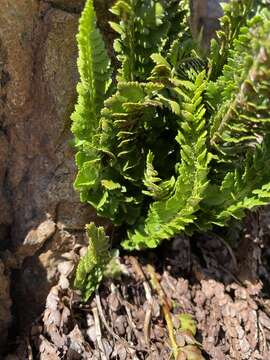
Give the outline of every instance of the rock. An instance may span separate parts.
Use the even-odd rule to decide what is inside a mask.
[[[18,0],[13,2],[11,7],[8,0],[4,0],[0,10],[0,19],[3,25],[0,31],[0,36],[2,47],[6,55],[3,70],[8,73],[10,79],[6,84],[6,97],[3,107],[3,114],[4,120],[3,127],[8,134],[8,142],[2,135],[0,139],[2,147],[9,148],[9,159],[0,159],[0,165],[8,163],[9,167],[5,181],[5,185],[9,192],[13,210],[12,242],[16,247],[21,245],[29,232],[35,229],[49,217],[57,223],[59,218],[60,223],[67,228],[74,228],[83,230],[84,224],[90,220],[94,212],[87,206],[80,204],[79,197],[72,187],[76,171],[74,160],[74,152],[69,143],[72,136],[69,130],[70,126],[70,115],[73,109],[76,98],[76,85],[78,78],[76,65],[77,51],[75,36],[77,31],[78,15],[47,6],[34,0]],[[0,189],[3,183],[0,176]]]
[[[5,344],[8,329],[11,323],[11,304],[9,284],[9,279],[7,275],[5,274],[5,270],[4,265],[0,259],[0,335],[1,333],[0,340],[0,354],[2,349],[2,348]]]
[[[30,230],[26,237],[24,241],[16,253],[17,258],[19,259],[23,259],[27,257],[28,256],[33,256],[37,251],[37,250],[41,248],[45,242],[47,240],[52,237],[56,230],[56,225],[52,220],[48,219],[43,222],[35,229]]]
[[[215,32],[219,27],[219,17],[222,16],[222,9],[220,5],[221,0],[190,0],[191,7],[192,11],[191,23],[193,32],[195,36],[198,35],[203,26],[203,40],[202,38],[204,48],[208,48],[210,46],[210,42],[213,37]],[[223,2],[228,2],[228,0],[223,0]]]
[[[5,181],[7,173],[8,160],[9,152],[9,144],[7,140],[7,137],[3,130],[3,100],[1,100],[5,98],[5,85],[8,80],[8,77],[3,68],[4,64],[4,59],[5,57],[2,51],[1,41],[0,44],[0,250],[5,248],[9,230],[8,229],[12,221],[11,209],[9,201],[5,192]]]
[[[2,188],[4,183],[4,180],[6,173],[8,158],[8,142],[3,132],[0,132],[0,170],[1,168],[0,177],[0,188]]]
[[[71,6],[79,1],[62,1],[68,11],[60,10],[60,2],[49,2],[33,0],[2,0],[0,10],[0,96],[0,249],[15,248],[18,262],[22,266],[20,271],[15,271],[13,278],[16,283],[14,297],[18,311],[18,323],[22,328],[36,317],[41,310],[50,287],[57,281],[57,267],[62,251],[67,252],[74,244],[75,240],[82,238],[84,234],[84,224],[97,217],[89,206],[80,203],[79,196],[73,189],[76,167],[74,161],[74,151],[70,145],[72,135],[69,130],[70,126],[70,118],[76,99],[76,85],[78,78],[76,61],[77,55],[76,35],[79,15],[77,5],[74,14]],[[76,230],[76,236],[68,233]],[[50,249],[51,244],[54,250]]]
[[[81,11],[85,2],[85,0],[44,0],[47,2],[51,4],[52,4],[52,6],[66,11],[70,11],[74,12],[77,11]]]

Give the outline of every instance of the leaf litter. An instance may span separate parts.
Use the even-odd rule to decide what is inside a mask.
[[[123,255],[119,259],[125,271],[119,280],[105,280],[94,296],[86,303],[82,302],[80,294],[71,288],[73,274],[78,257],[69,255],[59,267],[59,283],[52,287],[48,295],[44,312],[40,318],[33,324],[27,335],[17,340],[17,348],[13,353],[6,356],[5,360],[39,359],[44,360],[110,359],[115,360],[141,359],[214,360],[270,360],[270,354],[270,273],[270,238],[260,230],[264,245],[256,241],[255,246],[260,247],[260,261],[249,266],[257,266],[257,279],[243,279],[243,273],[239,276],[238,268],[243,269],[237,257],[237,249],[233,249],[221,237],[209,234],[190,241],[185,237],[178,237],[154,252],[149,251],[138,255]]]

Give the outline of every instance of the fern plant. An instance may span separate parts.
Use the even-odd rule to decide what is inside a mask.
[[[186,0],[117,0],[111,10],[119,21],[110,23],[118,35],[114,47],[120,65],[118,69],[109,69],[109,61],[102,38],[97,28],[93,0],[88,0],[81,18],[78,37],[79,51],[78,66],[81,78],[78,88],[78,103],[72,118],[77,150],[76,162],[78,169],[75,187],[81,193],[81,200],[93,206],[99,214],[126,228],[126,237],[121,244],[127,249],[155,248],[161,241],[171,238],[180,232],[206,231],[214,226],[227,226],[232,218],[240,219],[245,215],[245,211],[270,202],[270,116],[270,11],[265,1],[253,0],[232,0],[224,6],[224,16],[221,20],[221,27],[206,58],[201,54],[197,40],[193,39],[189,27],[189,12]],[[111,74],[116,71],[116,80],[111,82]]]
[[[77,289],[81,290],[83,300],[87,301],[92,294],[98,286],[102,279],[104,273],[110,262],[113,258],[113,253],[110,249],[109,239],[106,235],[103,227],[96,227],[94,223],[92,223],[86,226],[86,231],[89,243],[86,253],[81,259],[76,270],[76,274],[75,278],[74,285]]]

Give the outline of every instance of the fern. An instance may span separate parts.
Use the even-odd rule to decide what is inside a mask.
[[[255,148],[269,132],[270,126],[269,108],[270,104],[268,95],[270,90],[269,82],[270,78],[270,59],[268,51],[270,45],[269,28],[270,20],[268,12],[262,12],[260,16],[256,16],[253,20],[249,22],[248,27],[242,28],[239,38],[234,43],[234,47],[230,52],[230,57],[221,77],[213,84],[209,87],[208,94],[211,104],[216,110],[212,116],[212,123],[210,131],[210,142],[219,156],[219,162],[224,163],[231,163],[234,167],[238,160],[242,161],[247,151]]]
[[[160,126],[157,124],[151,124],[156,112],[156,108],[162,104],[152,99],[153,93],[163,86],[152,84],[139,84],[134,82],[132,83],[118,83],[118,92],[105,102],[105,106],[102,112],[100,123],[100,133],[95,146],[95,150],[98,155],[97,160],[90,161],[83,164],[82,169],[86,169],[87,174],[81,171],[79,173],[75,184],[83,187],[86,179],[93,181],[87,184],[86,198],[93,206],[97,208],[100,214],[111,218],[116,223],[120,225],[124,218],[126,223],[133,224],[140,215],[143,198],[141,191],[142,178],[144,172],[145,158],[144,154],[148,152],[151,142],[157,141],[160,136]],[[141,140],[145,137],[145,132],[152,133],[153,138],[150,143],[143,144]]]
[[[143,181],[144,184],[147,189],[148,190],[143,190],[143,193],[152,197],[153,199],[158,200],[164,199],[169,197],[172,192],[174,188],[175,183],[175,179],[173,176],[170,180],[164,181],[162,181],[158,176],[158,172],[155,170],[153,165],[154,157],[153,153],[150,150],[147,156],[146,170],[145,171],[145,177]]]
[[[96,16],[93,4],[93,0],[87,0],[85,7],[80,19],[77,39],[79,51],[78,64],[78,68],[80,76],[80,81],[77,87],[78,97],[78,101],[74,112],[71,117],[72,119],[72,132],[75,134],[76,146],[78,150],[76,157],[76,163],[79,169],[75,184],[75,188],[81,191],[81,199],[83,202],[87,198],[88,190],[93,187],[98,177],[98,169],[91,165],[99,162],[94,145],[95,141],[95,136],[98,128],[101,108],[102,109],[106,94],[111,82],[110,62],[105,47],[102,37],[96,25]]]
[[[183,21],[186,20],[187,9],[186,2],[179,2],[175,0],[162,1],[158,0],[117,0],[111,11],[115,15],[120,19],[119,23],[111,22],[111,26],[119,35],[114,44],[114,48],[118,56],[121,66],[118,73],[118,81],[144,81],[150,73],[152,68],[151,54],[160,51],[167,51],[172,41],[175,40],[181,31],[183,32],[186,27]]]
[[[229,53],[233,46],[234,39],[238,39],[241,28],[245,26],[249,18],[253,17],[256,12],[256,9],[261,2],[257,0],[231,0],[227,3],[223,3],[224,16],[220,20],[221,25],[221,29],[217,33],[217,38],[212,40],[211,47],[211,52],[209,57],[209,61],[210,69],[209,76],[214,80],[221,74],[223,67],[227,62]]]
[[[86,254],[81,258],[77,268],[76,273],[74,284],[75,288],[81,290],[83,300],[86,302],[99,285],[103,277],[103,275],[107,267],[113,256],[109,248],[109,238],[105,234],[103,227],[96,227],[94,223],[92,223],[86,226],[86,231],[89,241],[89,243]]]
[[[128,240],[123,243],[124,247],[129,249],[146,247],[155,247],[164,239],[170,238],[177,232],[184,231],[187,225],[195,221],[196,217],[196,212],[199,208],[199,204],[203,197],[203,193],[207,185],[207,167],[210,159],[210,155],[205,148],[206,136],[205,110],[202,101],[202,94],[205,89],[206,83],[204,79],[205,74],[201,72],[198,76],[194,84],[190,83],[186,83],[182,88],[183,97],[181,114],[184,121],[178,120],[180,127],[176,139],[180,146],[181,152],[181,163],[177,165],[179,174],[175,184],[174,192],[167,200],[154,202],[150,207],[147,219],[143,230],[136,230],[134,234],[130,233]]]
[[[240,167],[233,171],[227,173],[224,178],[220,186],[213,183],[209,186],[206,192],[205,197],[201,205],[201,212],[196,225],[201,231],[209,230],[215,225],[222,226],[227,225],[232,218],[240,220],[244,215],[247,209],[251,210],[256,207],[268,204],[270,201],[270,177],[267,169],[270,164],[270,160],[269,156],[270,150],[270,138],[268,135],[264,142],[256,148],[255,152],[248,152],[245,160]]]
[[[81,78],[78,88],[79,98],[73,118],[72,129],[76,137],[78,174],[74,185],[80,191],[82,200],[92,205],[99,214],[112,220],[115,225],[121,225],[127,232],[122,245],[128,249],[154,248],[165,239],[169,239],[180,232],[204,231],[215,226],[227,226],[232,219],[242,219],[246,210],[267,204],[270,200],[270,177],[267,170],[270,160],[270,12],[265,1],[245,0],[241,2],[234,0],[224,6],[224,17],[207,59],[200,54],[197,41],[192,38],[189,27],[187,1],[129,0],[117,0],[111,10],[118,19],[110,25],[119,34],[114,46],[119,62],[116,79],[109,95],[107,90],[110,83],[109,62],[101,36],[96,28],[95,14],[92,1],[88,1],[80,22],[78,41],[80,51],[78,64]],[[93,248],[99,245],[93,242]],[[80,285],[85,287],[87,282]]]
[[[78,68],[80,76],[80,82],[77,87],[78,95],[78,103],[72,116],[73,123],[72,128],[73,132],[79,140],[91,140],[93,133],[98,126],[99,114],[104,102],[105,96],[110,80],[109,59],[107,55],[102,37],[96,26],[96,17],[93,5],[93,0],[87,0],[84,10],[80,19],[79,30],[77,37],[79,47]]]

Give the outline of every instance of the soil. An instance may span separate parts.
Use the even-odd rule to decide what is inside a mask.
[[[165,243],[158,249],[137,254],[124,254],[119,258],[122,268],[122,276],[118,279],[105,279],[96,294],[86,303],[81,302],[80,294],[72,289],[72,278],[79,253],[85,245],[76,245],[71,252],[64,254],[62,263],[58,267],[59,283],[50,290],[43,313],[24,334],[11,342],[6,360],[42,359],[46,360],[66,359],[70,360],[85,359],[174,359],[172,340],[175,341],[178,350],[177,359],[196,360],[206,359],[219,360],[261,359],[266,360],[270,359],[270,320],[269,273],[270,255],[268,222],[269,210],[247,216],[245,230],[232,227],[229,231],[217,234],[197,235],[190,239],[181,236]],[[196,323],[187,329],[183,330],[181,316],[188,313]],[[226,240],[230,241],[236,245],[232,247]],[[247,238],[251,246],[245,246]],[[169,334],[172,329],[173,339]]]

